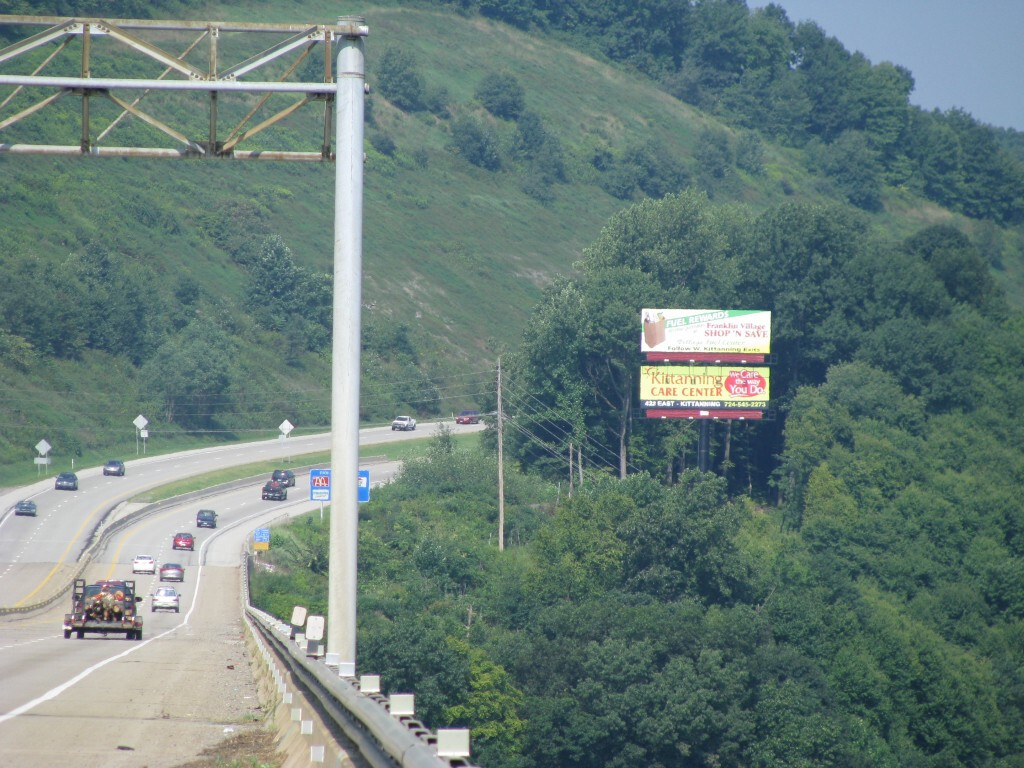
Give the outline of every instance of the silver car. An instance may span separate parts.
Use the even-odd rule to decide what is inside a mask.
[[[153,595],[151,602],[151,613],[160,610],[172,610],[178,614],[180,607],[180,596],[174,588],[170,587],[159,587]]]
[[[164,563],[159,570],[159,579],[161,582],[166,581],[173,581],[184,582],[184,569],[182,565],[175,563]]]

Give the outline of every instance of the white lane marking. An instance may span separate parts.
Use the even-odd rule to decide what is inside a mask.
[[[53,699],[93,673],[112,662],[123,658],[150,643],[178,629],[178,627],[173,627],[162,634],[136,644],[121,653],[101,661],[85,669],[73,678],[30,701],[0,716],[0,724],[27,712],[44,703]]]
[[[60,635],[54,635],[52,636],[40,637],[25,641],[12,643],[4,646],[0,646],[0,651],[7,650],[20,646],[33,644],[39,642],[60,638]]]
[[[168,635],[187,625],[200,599],[200,585],[204,566],[200,564],[195,583],[195,590],[192,604],[180,623],[158,635],[142,641],[132,641],[132,647],[116,655],[101,661],[85,669],[69,680],[59,685],[36,698],[0,716],[0,724],[30,711],[40,705],[55,698],[96,671],[110,663],[123,658],[147,645]],[[231,523],[219,529],[202,544],[199,551],[202,559],[203,551],[209,542],[221,534],[253,519],[266,515],[266,509]]]

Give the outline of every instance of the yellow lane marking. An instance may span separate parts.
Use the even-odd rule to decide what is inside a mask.
[[[162,514],[158,514],[142,521],[126,530],[120,539],[113,557],[111,559],[110,567],[107,573],[107,580],[113,577],[114,571],[119,563],[121,553],[125,545],[132,536],[141,529],[158,520],[166,516]],[[167,511],[178,511],[174,506]]]
[[[85,519],[70,541],[53,568],[35,589],[15,604],[15,608],[22,605],[41,590],[52,578],[55,574],[64,564],[70,550],[78,540],[86,526],[104,506],[102,505],[94,508],[93,512]]]
[[[53,568],[36,588],[14,605],[20,606],[41,590],[52,578],[59,569],[64,565],[64,561],[73,545],[81,535],[84,528],[100,510],[102,506],[96,508],[84,521]],[[115,556],[110,565],[107,578],[111,578],[118,563],[118,558],[128,539],[138,530],[164,517],[164,514],[157,514],[128,529],[121,538]],[[178,512],[178,507],[169,507],[167,512]],[[115,503],[114,509],[124,501],[123,499]]]

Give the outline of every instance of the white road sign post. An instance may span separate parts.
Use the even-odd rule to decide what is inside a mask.
[[[48,454],[52,447],[44,438],[35,447],[36,451],[41,455],[35,458],[35,463],[37,466],[37,476],[42,466],[50,465],[50,460]]]
[[[148,424],[148,420],[141,414],[134,419],[133,423],[137,430],[136,437],[136,442],[137,456],[139,453],[139,438],[142,437],[142,450],[145,454],[145,440],[148,436],[148,432],[145,428]]]
[[[285,460],[289,462],[290,458],[287,451],[286,439],[294,427],[286,418],[279,426],[280,433],[279,438],[285,448],[283,452]]]

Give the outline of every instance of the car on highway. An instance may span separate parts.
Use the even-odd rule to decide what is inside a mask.
[[[480,424],[481,415],[479,411],[475,410],[463,410],[456,416],[455,420],[456,424]]]
[[[58,474],[55,480],[55,490],[65,490],[78,491],[78,480],[77,475],[73,472],[63,472]]]
[[[168,581],[184,582],[184,568],[181,564],[175,563],[164,563],[159,570],[159,579],[161,582]]]
[[[414,431],[416,428],[416,419],[410,416],[404,415],[400,415],[395,418],[392,423],[391,426],[392,431]]]
[[[122,460],[112,459],[107,461],[103,468],[103,476],[117,476],[124,477],[126,469],[124,463]]]
[[[144,573],[155,574],[156,570],[156,561],[152,556],[146,555],[137,555],[132,562],[132,574]]]
[[[276,500],[281,501],[287,499],[287,489],[280,481],[268,480],[264,485],[262,489],[262,500]]]
[[[271,480],[277,481],[288,487],[294,487],[296,483],[296,478],[294,472],[288,469],[278,469],[273,471]]]
[[[151,613],[160,610],[172,610],[177,614],[180,609],[180,596],[174,587],[158,587],[152,596],[151,603]],[[181,576],[183,581],[183,570]]]
[[[15,515],[32,516],[37,516],[37,507],[36,502],[29,500],[21,500],[16,503],[13,508]]]
[[[194,550],[194,536],[190,533],[176,533],[173,538],[172,549],[176,550],[181,549]]]
[[[196,526],[202,528],[202,527],[215,528],[217,527],[217,514],[214,510],[206,509],[201,509],[197,511],[196,522]]]

